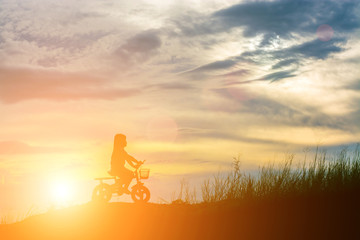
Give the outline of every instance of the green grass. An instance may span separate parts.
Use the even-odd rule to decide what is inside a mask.
[[[202,203],[210,203],[228,200],[239,200],[279,198],[298,196],[308,196],[330,194],[340,194],[343,192],[353,192],[360,189],[360,149],[358,144],[354,151],[350,151],[346,148],[337,154],[332,156],[327,156],[326,151],[322,151],[317,147],[313,158],[310,162],[305,158],[301,164],[294,165],[294,154],[288,156],[285,162],[278,166],[271,164],[259,168],[258,174],[252,175],[241,170],[239,157],[233,160],[233,171],[225,176],[218,174],[204,181],[201,187]],[[177,202],[188,203],[200,203],[196,199],[196,192],[189,190],[188,184],[182,182],[179,197]]]

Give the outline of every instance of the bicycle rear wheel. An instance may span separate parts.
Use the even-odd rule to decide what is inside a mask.
[[[95,202],[108,202],[111,198],[112,197],[112,193],[110,185],[106,184],[107,183],[103,183],[98,185],[94,188],[92,196],[92,200]]]

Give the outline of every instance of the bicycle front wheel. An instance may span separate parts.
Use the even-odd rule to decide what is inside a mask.
[[[132,189],[131,194],[131,198],[132,198],[134,202],[140,202],[145,203],[149,201],[150,197],[150,192],[148,188],[144,186],[136,186]]]

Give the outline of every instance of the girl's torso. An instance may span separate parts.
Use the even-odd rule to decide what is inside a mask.
[[[114,151],[111,158],[111,168],[114,169],[123,168],[125,167],[125,163],[127,155],[128,155],[124,149],[121,149],[115,152],[116,151]]]

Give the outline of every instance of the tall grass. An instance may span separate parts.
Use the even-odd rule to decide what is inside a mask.
[[[309,162],[306,158],[301,164],[294,165],[294,154],[288,155],[285,162],[278,166],[272,164],[259,168],[258,174],[252,175],[248,173],[241,171],[239,158],[234,159],[233,164],[233,171],[225,176],[218,174],[210,179],[206,179],[201,186],[202,202],[208,203],[226,200],[234,200],[255,199],[305,195],[331,193],[340,193],[346,191],[360,190],[360,148],[358,144],[354,151],[350,151],[346,148],[334,156],[327,156],[326,151],[322,151],[317,147],[313,159]],[[185,195],[179,195],[182,202],[193,203],[196,198],[189,196],[190,194],[186,187],[182,184],[181,191],[185,191]],[[192,195],[197,195],[193,191]]]
[[[206,180],[202,186],[202,196],[203,202],[214,202],[224,200],[229,200],[253,198],[279,197],[293,195],[316,194],[336,192],[337,193],[356,189],[360,189],[360,150],[358,144],[356,148],[353,152],[349,152],[347,148],[343,149],[338,155],[328,158],[325,151],[321,151],[317,147],[313,160],[309,163],[304,161],[301,165],[293,166],[294,155],[289,155],[287,160],[279,167],[275,167],[274,165],[270,165],[260,168],[258,175],[254,176],[240,171],[240,159],[234,159],[234,170],[223,179],[219,175],[214,176],[212,180]]]
[[[32,205],[27,211],[21,214],[17,214],[15,217],[15,214],[9,214],[2,216],[1,215],[0,221],[0,225],[4,224],[8,224],[22,221],[25,219],[35,215],[38,214],[38,210],[36,206],[34,205]]]

